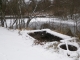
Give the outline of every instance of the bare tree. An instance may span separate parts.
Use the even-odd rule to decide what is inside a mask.
[[[4,27],[4,21],[2,15],[3,14],[2,9],[2,0],[0,0],[0,14],[1,22],[1,26]]]
[[[27,23],[26,27],[27,25],[27,28],[29,24],[33,17],[34,12],[35,13],[38,3],[37,1],[35,8],[34,6],[34,8],[32,12],[29,16]],[[32,0],[30,1],[34,3],[34,1]]]
[[[4,22],[6,24],[6,28],[7,26],[5,17],[6,13],[5,10],[6,12],[6,8],[8,0],[0,0],[0,12],[1,22],[1,26],[4,27]]]

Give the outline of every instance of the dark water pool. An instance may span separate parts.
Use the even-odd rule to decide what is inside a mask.
[[[39,32],[29,33],[29,35],[38,40],[42,42],[46,42],[59,41],[63,39],[59,37],[58,37],[46,32],[47,31],[37,31]]]

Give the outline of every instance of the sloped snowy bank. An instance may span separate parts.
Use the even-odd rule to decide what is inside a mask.
[[[31,37],[26,33],[29,32],[29,31],[22,30],[21,32],[17,30],[8,30],[5,28],[0,27],[0,60],[74,60],[74,58],[71,58],[60,53],[52,51],[54,50],[53,48],[51,52],[51,50],[49,50],[45,49],[45,47],[53,43],[55,42],[48,43],[44,46],[36,45],[33,46],[34,38]]]

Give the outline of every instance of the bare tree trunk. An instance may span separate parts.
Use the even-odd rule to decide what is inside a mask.
[[[29,24],[31,20],[31,18],[28,18],[28,19],[26,27],[28,27]]]
[[[4,27],[4,21],[3,12],[1,12],[1,26]]]
[[[5,20],[1,19],[1,26],[4,27],[4,21]]]

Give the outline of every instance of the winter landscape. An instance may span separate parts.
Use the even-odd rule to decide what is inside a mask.
[[[77,1],[73,0],[0,0],[0,60],[80,60],[80,9],[80,1],[78,0]]]

